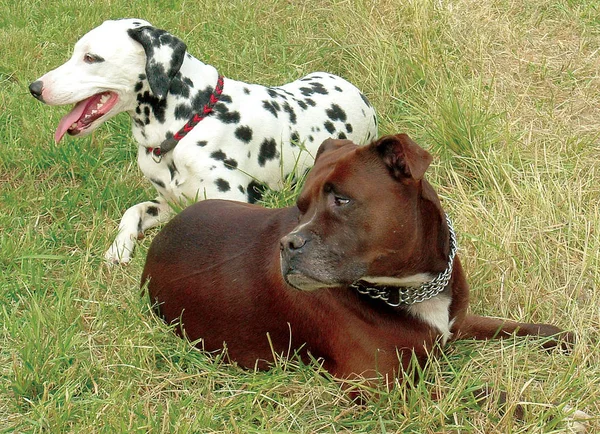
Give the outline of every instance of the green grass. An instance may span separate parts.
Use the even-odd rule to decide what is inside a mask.
[[[0,0],[0,335],[0,432],[349,432],[482,433],[569,432],[559,411],[564,403],[595,416],[588,424],[589,433],[600,432],[600,252],[600,56],[600,5],[592,0],[375,1],[194,1],[20,1]],[[77,38],[106,18],[141,17],[184,38],[191,52],[232,78],[277,85],[318,69],[340,74],[361,87],[379,111],[381,133],[406,132],[437,156],[428,174],[457,228],[462,260],[472,287],[472,311],[530,322],[548,322],[576,332],[579,341],[571,354],[539,352],[536,341],[458,342],[423,370],[420,381],[375,394],[363,405],[354,404],[318,366],[283,360],[270,372],[247,372],[194,349],[153,316],[137,285],[147,249],[155,232],[147,234],[129,267],[106,268],[101,259],[116,233],[117,222],[126,208],[155,194],[136,166],[135,148],[127,115],[116,117],[87,138],[53,144],[53,131],[65,109],[43,106],[28,95],[28,83],[66,60]],[[480,408],[468,399],[473,390],[485,384],[508,393],[512,403],[525,402],[526,420],[518,421],[489,404]],[[294,190],[269,195],[269,207],[293,202]]]

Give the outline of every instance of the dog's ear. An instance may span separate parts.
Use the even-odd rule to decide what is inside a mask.
[[[186,50],[186,46],[184,42],[166,31],[149,26],[145,26],[127,30],[130,37],[141,44],[146,54],[146,75],[152,92],[160,99],[165,98],[169,90],[172,80],[179,71],[184,60]]]
[[[373,145],[392,174],[397,178],[412,178],[416,180],[422,179],[426,170],[432,161],[432,156],[415,142],[406,134],[385,136],[376,141]]]
[[[326,151],[343,146],[349,144],[353,144],[352,140],[340,139],[335,139],[329,138],[322,143],[318,149],[315,157],[315,161],[322,154]]]

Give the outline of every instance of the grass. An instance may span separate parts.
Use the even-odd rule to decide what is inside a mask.
[[[0,0],[0,317],[0,432],[354,432],[481,433],[570,432],[560,412],[565,403],[592,415],[587,432],[600,432],[600,286],[600,146],[598,135],[600,124],[600,7],[596,1],[546,0],[421,1],[378,0],[290,2],[277,0],[171,2],[166,0],[137,2],[57,0],[53,2]],[[579,341],[572,354],[541,353],[534,340],[456,343],[423,370],[420,381],[407,380],[408,386],[378,391],[364,406],[353,403],[316,364],[305,366],[296,361],[281,361],[269,372],[247,372],[194,349],[153,316],[137,285],[152,234],[142,241],[129,267],[106,268],[102,261],[124,209],[155,194],[136,166],[135,148],[126,114],[116,117],[87,138],[53,144],[53,130],[66,109],[43,106],[28,95],[28,83],[66,60],[77,38],[106,18],[142,17],[184,38],[192,54],[216,66],[227,77],[278,85],[314,70],[327,70],[341,75],[360,86],[378,109],[381,133],[406,132],[437,156],[428,174],[457,228],[461,257],[472,287],[472,311],[530,322],[548,322],[576,332]],[[473,390],[485,384],[508,393],[511,403],[524,402],[526,420],[518,421],[490,404],[480,408],[468,398]],[[295,191],[269,195],[269,207],[291,202]]]

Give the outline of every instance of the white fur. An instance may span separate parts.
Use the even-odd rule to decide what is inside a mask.
[[[451,301],[451,298],[444,294],[440,294],[428,300],[410,305],[407,308],[408,312],[414,316],[424,321],[438,330],[441,335],[441,344],[444,345],[452,337],[451,328],[451,322],[449,318],[449,309]]]
[[[430,281],[434,278],[428,273],[419,273],[417,274],[400,278],[395,277],[383,276],[367,276],[360,279],[368,282],[379,285],[385,285],[402,287],[413,286],[417,286]]]

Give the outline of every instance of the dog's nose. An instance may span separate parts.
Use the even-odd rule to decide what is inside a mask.
[[[281,239],[280,244],[281,251],[286,250],[290,252],[295,252],[302,248],[306,243],[306,238],[298,233],[291,233]]]
[[[42,93],[43,89],[43,82],[39,80],[36,81],[30,84],[29,89],[32,96],[41,101],[43,101]]]

